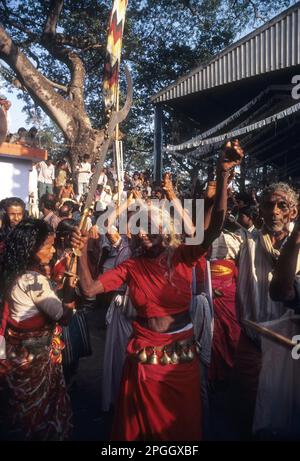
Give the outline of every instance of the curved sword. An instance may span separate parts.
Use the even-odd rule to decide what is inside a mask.
[[[90,187],[87,198],[85,204],[85,209],[89,209],[93,201],[94,197],[97,187],[100,174],[103,167],[104,161],[110,145],[113,138],[116,126],[126,119],[132,104],[133,91],[132,82],[131,76],[127,67],[125,65],[125,70],[127,85],[127,95],[125,103],[122,109],[118,111],[113,111],[110,117],[108,125],[106,132],[106,138],[104,142],[101,147],[100,151],[99,160],[96,166],[96,169],[91,182]]]
[[[81,231],[85,226],[86,220],[88,216],[89,210],[94,198],[97,187],[100,174],[103,167],[104,161],[110,145],[113,138],[116,126],[126,119],[132,104],[133,93],[133,89],[131,76],[126,65],[125,70],[127,85],[127,94],[125,103],[122,109],[118,111],[113,111],[110,117],[108,125],[106,132],[106,136],[100,150],[99,160],[96,166],[96,169],[90,184],[90,187],[81,219],[79,226]],[[73,252],[76,256],[80,256],[81,254],[80,250],[74,249],[73,248]]]

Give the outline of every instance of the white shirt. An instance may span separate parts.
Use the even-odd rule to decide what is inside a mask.
[[[82,162],[80,165],[78,176],[78,182],[80,183],[84,183],[88,184],[91,174],[91,164],[88,162]]]
[[[98,202],[97,200],[96,211],[100,211],[105,210],[112,200],[112,196],[104,191],[102,191],[100,195]]]
[[[12,289],[11,297],[13,302],[10,312],[10,315],[12,319],[18,322],[34,316],[41,312],[45,313],[49,317],[54,320],[59,320],[63,314],[63,310],[62,303],[56,295],[51,287],[48,279],[43,275],[34,271],[28,271],[17,279],[17,281]]]
[[[103,185],[105,187],[107,183],[107,178],[106,174],[102,173],[101,172],[98,180],[98,185]]]
[[[53,184],[53,180],[55,179],[55,169],[53,164],[47,165],[46,162],[43,161],[39,163],[39,168],[40,168],[38,176],[38,181],[42,183],[49,184]]]

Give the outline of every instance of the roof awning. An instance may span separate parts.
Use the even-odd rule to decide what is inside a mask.
[[[241,81],[277,72],[300,65],[300,1],[296,4],[237,42],[227,48],[208,62],[195,69],[188,74],[162,90],[152,97],[152,103],[157,104],[163,104],[172,105],[173,101],[223,86],[228,86]]]

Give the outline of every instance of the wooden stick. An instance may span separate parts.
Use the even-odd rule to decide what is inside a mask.
[[[255,330],[263,336],[279,344],[289,348],[291,349],[298,344],[295,342],[288,338],[280,334],[275,332],[268,328],[260,325],[255,322],[248,320],[243,320],[243,324]]]

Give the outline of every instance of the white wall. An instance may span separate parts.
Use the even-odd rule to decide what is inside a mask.
[[[29,160],[22,160],[11,158],[0,157],[0,200],[9,197],[14,196],[23,199],[26,204],[28,201],[29,170],[30,170],[33,163]]]

